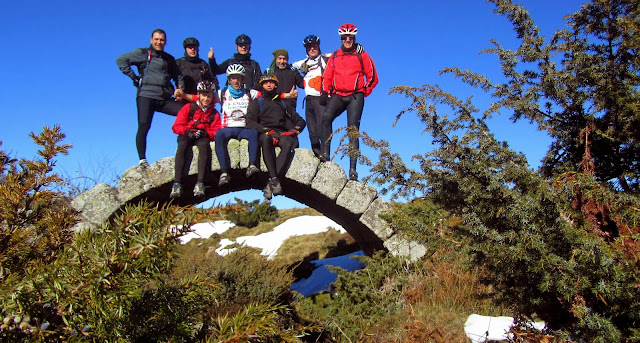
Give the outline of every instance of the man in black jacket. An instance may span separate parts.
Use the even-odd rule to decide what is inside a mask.
[[[241,64],[245,69],[246,75],[244,79],[246,89],[258,89],[259,78],[262,75],[260,66],[256,61],[251,59],[250,48],[251,50],[251,38],[244,34],[242,34],[237,37],[235,42],[237,51],[232,59],[228,59],[220,64],[217,64],[212,47],[208,53],[209,63],[214,74],[218,75],[225,73],[229,65],[234,64]]]
[[[289,58],[288,51],[284,49],[278,49],[272,52],[274,56],[272,63],[266,72],[275,74],[278,80],[278,88],[280,92],[280,98],[286,100],[284,101],[296,108],[297,106],[297,101],[298,91],[295,87],[304,88],[304,81],[303,77],[297,69],[293,69],[291,65],[288,62]]]
[[[182,76],[173,56],[163,51],[166,44],[166,34],[162,29],[157,29],[152,32],[150,48],[140,48],[121,55],[115,59],[121,72],[132,79],[134,86],[138,88],[136,102],[137,102],[138,128],[136,136],[136,146],[140,160],[139,164],[144,167],[149,166],[146,157],[146,138],[152,122],[154,112],[158,111],[175,117],[184,104],[171,98],[178,95],[176,88],[183,88]],[[131,66],[137,66],[138,75],[133,71]],[[176,87],[170,83],[172,78]]]
[[[282,189],[278,177],[283,177],[292,156],[293,149],[298,145],[297,135],[303,130],[306,124],[291,105],[286,104],[279,97],[277,89],[278,79],[274,74],[263,74],[259,81],[262,97],[251,101],[247,111],[246,128],[255,129],[260,133],[259,143],[262,148],[262,155],[268,171],[269,179],[263,191],[265,198],[271,199],[273,195],[282,194]],[[275,149],[277,145],[281,150],[276,159]]]
[[[196,95],[196,87],[200,81],[210,81],[215,85],[215,89],[219,89],[219,84],[217,76],[213,74],[208,63],[199,58],[199,49],[200,43],[195,37],[188,37],[183,42],[183,46],[185,50],[185,53],[183,57],[176,60],[178,66],[183,77],[184,86],[183,91],[188,94]]]

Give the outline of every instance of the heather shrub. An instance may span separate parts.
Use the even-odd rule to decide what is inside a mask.
[[[256,227],[261,222],[267,222],[275,220],[277,215],[277,209],[269,202],[256,200],[249,202],[235,197],[236,205],[241,210],[235,211],[231,211],[226,215],[226,219],[232,221],[235,225],[251,228]]]

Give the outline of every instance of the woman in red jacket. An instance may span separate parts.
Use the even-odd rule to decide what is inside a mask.
[[[185,164],[185,155],[194,145],[198,147],[199,154],[198,159],[198,169],[197,182],[193,191],[195,197],[200,197],[204,196],[204,186],[203,182],[208,160],[209,143],[221,125],[219,112],[214,108],[215,86],[209,81],[201,81],[197,86],[198,102],[187,104],[178,112],[176,120],[172,127],[173,132],[179,135],[177,139],[178,145],[175,161],[175,171],[174,182],[170,196],[172,198],[176,198],[182,196],[182,187],[181,182],[182,174]]]

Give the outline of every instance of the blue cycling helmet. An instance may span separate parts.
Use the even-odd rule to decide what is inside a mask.
[[[320,39],[318,36],[314,35],[309,35],[305,37],[303,41],[303,46],[307,47],[306,46],[312,43],[316,43],[320,44]]]

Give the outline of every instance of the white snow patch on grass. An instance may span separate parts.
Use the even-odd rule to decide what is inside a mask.
[[[243,245],[262,249],[261,255],[273,258],[284,241],[291,237],[305,235],[315,234],[328,231],[331,227],[342,233],[346,232],[343,227],[332,220],[324,216],[310,216],[306,215],[289,219],[276,227],[272,231],[255,236],[242,236],[233,241],[226,239],[222,239],[220,243],[220,248],[216,249],[217,253],[223,256],[234,251],[236,248],[226,249],[227,246],[236,243]]]

